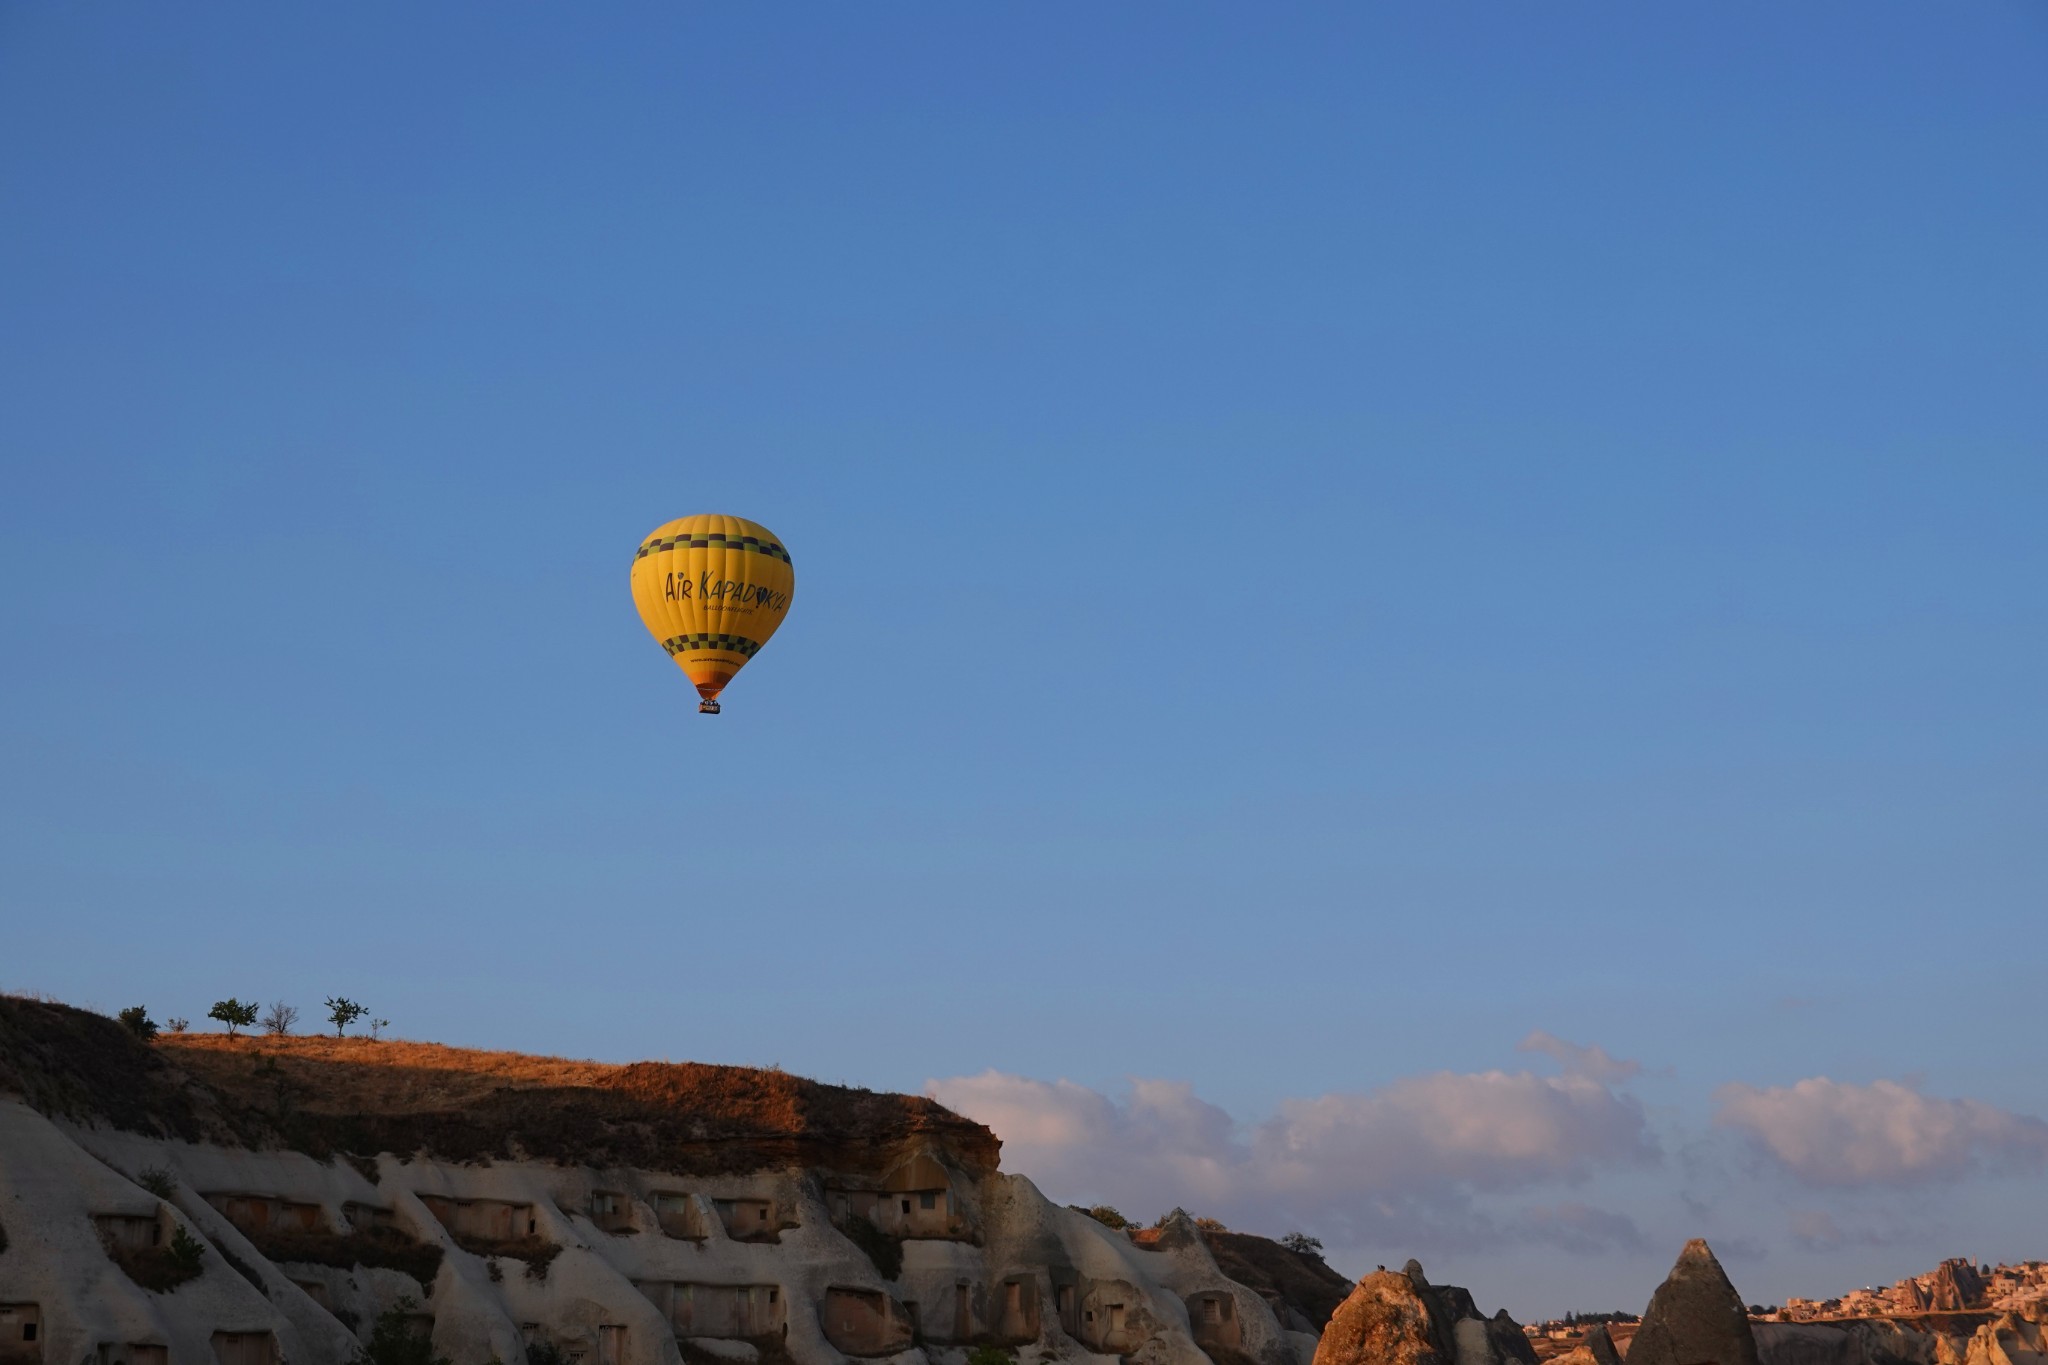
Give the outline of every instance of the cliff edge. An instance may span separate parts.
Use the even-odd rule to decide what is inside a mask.
[[[344,1365],[374,1341],[423,1337],[434,1355],[469,1365],[842,1365],[851,1360],[966,1365],[971,1351],[989,1347],[1037,1364],[1308,1365],[1317,1338],[1292,1300],[1329,1288],[1305,1266],[1272,1260],[1253,1238],[1214,1249],[1187,1224],[1151,1247],[1045,1199],[1027,1178],[1001,1173],[996,1135],[928,1099],[826,1085],[773,1070],[668,1063],[606,1064],[361,1038],[198,1035],[142,1041],[112,1019],[46,1001],[0,998],[0,1363],[17,1365]],[[1261,1282],[1252,1288],[1224,1273],[1219,1257]]]

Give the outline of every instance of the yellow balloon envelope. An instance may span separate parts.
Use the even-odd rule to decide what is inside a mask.
[[[642,542],[633,561],[630,586],[644,625],[694,684],[701,698],[700,711],[717,714],[719,693],[781,626],[793,595],[794,577],[790,555],[774,535],[758,523],[724,515],[696,515],[665,523]]]

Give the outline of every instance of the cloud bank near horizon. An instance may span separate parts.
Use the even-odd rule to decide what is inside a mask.
[[[1401,1078],[1371,1090],[1286,1100],[1266,1117],[1242,1123],[1182,1081],[1134,1077],[1119,1093],[994,1071],[928,1081],[926,1094],[993,1129],[1004,1140],[1004,1167],[1028,1175],[1052,1198],[1081,1204],[1108,1203],[1142,1219],[1177,1205],[1255,1231],[1305,1229],[1340,1247],[1399,1246],[1426,1252],[1543,1244],[1578,1256],[1641,1250],[1656,1242],[1640,1221],[1664,1214],[1612,1190],[1610,1178],[1652,1171],[1690,1141],[1742,1144],[1770,1177],[1837,1196],[2048,1168],[2048,1122],[1972,1100],[1934,1098],[1892,1080],[1853,1085],[1817,1077],[1770,1089],[1733,1082],[1713,1091],[1712,1129],[1658,1133],[1629,1084],[1645,1073],[1642,1064],[1538,1030],[1516,1049],[1554,1059],[1562,1074],[1541,1075],[1529,1070],[1443,1071]],[[1789,1247],[1808,1251],[1884,1244],[1890,1234],[1836,1222],[1836,1213],[1816,1208],[1792,1214]]]
[[[1573,1201],[1500,1211],[1480,1206],[1549,1186],[1580,1186],[1602,1172],[1654,1165],[1662,1155],[1638,1100],[1582,1070],[1541,1077],[1528,1071],[1442,1072],[1403,1078],[1375,1090],[1286,1101],[1265,1120],[1244,1126],[1180,1081],[1133,1079],[1119,1097],[1063,1080],[1050,1082],[994,1071],[928,1082],[928,1095],[994,1129],[1005,1141],[1005,1166],[1026,1174],[1056,1199],[1112,1203],[1136,1215],[1181,1206],[1243,1226],[1267,1226],[1282,1218],[1348,1245],[1395,1241],[1423,1248],[1471,1247],[1505,1241],[1549,1242],[1580,1249],[1636,1245],[1642,1235],[1629,1218]],[[1609,1074],[1621,1065],[1600,1053]]]
[[[1715,1091],[1716,1124],[1744,1135],[1758,1152],[1800,1182],[1818,1187],[1903,1186],[1953,1181],[1978,1172],[2040,1171],[2048,1162],[2048,1122],[1972,1100],[1933,1098],[1898,1082],[1882,1079],[1863,1086],[1814,1076],[1787,1086],[1760,1088],[1733,1082]]]

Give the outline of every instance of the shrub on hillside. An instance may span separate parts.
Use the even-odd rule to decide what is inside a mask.
[[[448,1358],[434,1355],[430,1336],[420,1330],[414,1318],[419,1305],[409,1297],[402,1297],[380,1314],[373,1325],[369,1340],[358,1349],[349,1365],[452,1365]]]
[[[148,1017],[146,1006],[139,1005],[123,1009],[117,1015],[118,1021],[137,1038],[145,1043],[153,1041],[159,1032],[158,1025]]]
[[[166,1168],[158,1166],[144,1167],[135,1177],[135,1183],[159,1199],[170,1200],[175,1193],[175,1178]]]
[[[525,1278],[538,1282],[545,1282],[553,1259],[559,1254],[562,1248],[557,1244],[543,1241],[538,1248],[520,1258],[526,1261]]]
[[[181,1224],[176,1227],[172,1240],[166,1247],[132,1248],[115,1245],[108,1246],[109,1258],[138,1286],[155,1293],[170,1292],[203,1273],[205,1245]]]
[[[440,1247],[420,1242],[394,1226],[379,1226],[340,1235],[326,1230],[260,1229],[247,1235],[256,1249],[272,1262],[313,1264],[348,1270],[360,1265],[366,1268],[394,1270],[412,1277],[425,1288],[436,1278],[443,1255]]]
[[[1132,1226],[1131,1222],[1114,1207],[1106,1205],[1097,1205],[1090,1207],[1070,1206],[1108,1228],[1119,1231],[1124,1230]]]
[[[196,1277],[203,1272],[205,1244],[180,1223],[175,1227],[173,1237],[168,1249],[173,1268],[189,1279]]]

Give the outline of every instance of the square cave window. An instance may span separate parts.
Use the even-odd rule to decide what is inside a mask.
[[[34,1322],[25,1322],[22,1327],[21,1339],[26,1342],[36,1341],[38,1324]]]
[[[767,1300],[770,1304],[777,1302],[777,1290],[773,1288],[769,1288],[767,1295]]]
[[[925,1210],[933,1210],[936,1206],[936,1192],[923,1192],[920,1196],[920,1207]]]
[[[902,1213],[906,1214],[910,1211],[911,1205],[908,1199],[899,1200]]]

